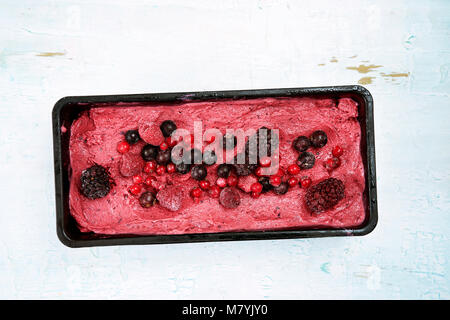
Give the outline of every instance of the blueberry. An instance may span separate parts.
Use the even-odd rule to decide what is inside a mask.
[[[171,159],[171,151],[167,149],[168,150],[159,150],[156,157],[156,162],[161,165],[165,165],[169,163]]]
[[[304,152],[305,151],[311,146],[311,142],[309,138],[305,136],[298,136],[293,142],[293,148],[298,151],[300,152]]]
[[[144,208],[149,208],[153,206],[155,204],[156,200],[156,196],[153,192],[149,191],[147,191],[142,194],[139,199],[140,205]]]
[[[321,130],[317,130],[312,133],[310,137],[311,144],[316,148],[321,148],[327,144],[327,136],[325,132]]]
[[[220,164],[217,168],[217,175],[220,177],[224,178],[228,178],[232,170],[232,167],[228,164]]]
[[[160,129],[164,137],[169,137],[172,133],[174,131],[178,128],[177,127],[173,121],[169,120],[166,120],[162,122],[160,126]]]
[[[148,144],[142,148],[141,153],[142,158],[146,161],[150,161],[155,159],[158,153],[159,149],[159,147],[154,145]]]
[[[214,151],[210,150],[206,150],[203,154],[203,163],[207,165],[212,165],[216,163],[217,159],[217,157]]]
[[[282,195],[288,192],[289,186],[286,182],[282,182],[279,186],[273,188],[273,192],[279,195]]]
[[[192,178],[199,181],[204,180],[207,175],[207,171],[206,166],[202,164],[197,164],[199,165],[195,165],[192,167],[191,174]]]
[[[128,130],[125,134],[125,140],[131,145],[135,144],[136,143],[140,140],[140,138],[138,130]]]
[[[313,167],[315,163],[315,157],[312,153],[308,152],[304,152],[300,154],[297,160],[297,163],[301,169],[309,169]]]
[[[176,168],[177,172],[181,174],[185,174],[189,172],[190,170],[191,165],[189,164],[187,164],[183,162],[182,162],[178,164],[176,164]]]

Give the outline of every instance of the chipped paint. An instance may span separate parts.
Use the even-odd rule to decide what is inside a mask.
[[[337,57],[332,57],[330,60],[331,63],[336,63],[339,61],[335,58]]]
[[[358,84],[371,84],[373,79],[376,77],[364,77],[360,79],[359,78]]]
[[[43,57],[47,57],[62,56],[66,54],[63,52],[42,52],[38,54],[36,54],[36,56]]]
[[[409,77],[409,72],[407,73],[389,73],[391,74],[379,73],[384,77],[390,77],[394,78],[405,77]]]
[[[365,74],[366,73],[374,71],[373,69],[379,68],[383,66],[379,65],[376,65],[372,64],[370,65],[360,65],[356,67],[354,66],[347,67],[346,69],[353,70],[357,71],[357,72]]]

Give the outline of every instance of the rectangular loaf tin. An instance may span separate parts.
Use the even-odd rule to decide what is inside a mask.
[[[194,92],[91,96],[71,96],[60,99],[55,105],[52,111],[54,156],[57,235],[61,242],[70,247],[85,247],[115,245],[127,245],[196,242],[213,241],[278,239],[365,235],[371,232],[375,228],[378,219],[377,206],[374,131],[373,106],[373,100],[369,91],[362,86],[355,85],[351,86],[338,86],[307,88],[296,88],[226,91]],[[333,98],[350,97],[358,103],[359,113],[358,120],[362,129],[361,151],[365,172],[366,187],[363,195],[366,206],[366,218],[362,225],[356,228],[348,229],[308,229],[268,231],[231,232],[177,235],[103,235],[92,233],[81,233],[76,222],[69,212],[69,173],[70,167],[69,144],[71,123],[79,116],[80,112],[88,109],[94,104],[113,104],[119,102],[130,103],[163,102],[176,102],[228,99],[248,99],[266,97],[291,97],[293,96],[323,98]],[[60,132],[63,125],[68,131],[64,133]]]

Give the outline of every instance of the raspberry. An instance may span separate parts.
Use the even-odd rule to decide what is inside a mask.
[[[333,208],[338,202],[344,198],[344,192],[345,188],[343,183],[341,180],[334,178],[329,178],[322,181],[308,190],[305,196],[305,202],[308,209],[311,213],[319,213],[326,210]]]

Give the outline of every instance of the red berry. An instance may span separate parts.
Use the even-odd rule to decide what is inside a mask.
[[[271,158],[266,156],[267,157],[262,157],[259,161],[260,166],[263,167],[270,167],[271,163]]]
[[[210,187],[209,191],[209,195],[214,198],[218,198],[220,194],[221,190],[221,189],[218,185],[214,185]]]
[[[139,175],[134,175],[132,178],[133,183],[136,184],[141,184],[143,182],[143,178]]]
[[[203,180],[199,182],[199,184],[200,188],[204,190],[208,190],[210,186],[210,182],[206,180]]]
[[[227,181],[228,186],[232,187],[236,186],[238,182],[238,178],[236,176],[232,175],[231,175],[226,179]]]
[[[227,179],[222,177],[219,177],[216,181],[216,185],[220,187],[221,188],[222,188],[226,187],[227,183]]]
[[[283,177],[285,173],[283,169],[281,168],[279,168],[276,174],[275,175],[275,176],[282,177]]]
[[[214,142],[216,137],[214,135],[209,138],[210,139],[206,139],[204,140],[208,143],[213,143]]]
[[[118,152],[123,154],[128,152],[130,148],[130,146],[128,142],[124,141],[120,142],[117,146],[117,150]]]
[[[255,193],[261,193],[261,192],[263,188],[262,184],[258,182],[253,183],[250,187],[250,190]]]
[[[166,167],[163,165],[158,165],[156,169],[156,173],[159,175],[163,175],[166,171]]]
[[[274,186],[278,186],[280,185],[282,181],[281,182],[281,177],[276,175],[272,175],[274,176],[271,176],[269,180],[271,185]]]
[[[150,173],[155,171],[157,167],[157,165],[156,161],[152,160],[152,161],[147,162],[144,167],[143,171],[146,173]]]
[[[167,145],[170,147],[175,147],[173,146],[177,145],[178,141],[177,141],[171,137],[168,137],[166,140]]]
[[[259,192],[251,192],[251,197],[256,199],[257,198],[262,194]]]
[[[263,176],[262,171],[263,170],[262,167],[258,167],[255,171],[255,175],[257,175],[259,177]]]
[[[165,141],[160,144],[160,149],[164,151],[165,150],[167,150],[169,146],[167,142],[166,143]]]
[[[296,175],[296,174],[300,173],[300,167],[296,164],[293,164],[289,165],[287,169],[288,173],[292,175]]]
[[[199,198],[202,194],[202,190],[198,187],[196,187],[192,189],[190,193],[193,198]]]
[[[176,172],[176,168],[175,164],[171,163],[170,163],[168,164],[167,165],[167,171],[168,173],[172,173]]]
[[[311,185],[312,181],[309,177],[305,177],[303,178],[302,178],[300,183],[301,183],[302,188],[307,188]]]
[[[332,152],[333,156],[337,157],[337,158],[341,156],[343,153],[343,149],[338,145],[336,146],[332,149]]]
[[[138,195],[141,191],[142,187],[140,186],[142,185],[134,184],[129,188],[129,192],[135,195]]]
[[[287,182],[288,182],[289,186],[292,187],[293,187],[298,184],[299,181],[298,178],[294,177],[290,177]]]
[[[341,163],[340,159],[336,157],[332,157],[332,158],[327,159],[324,165],[327,170],[330,171],[339,167]]]
[[[153,181],[157,181],[156,177],[152,176],[149,176],[144,179],[144,184],[148,186],[152,186]]]

